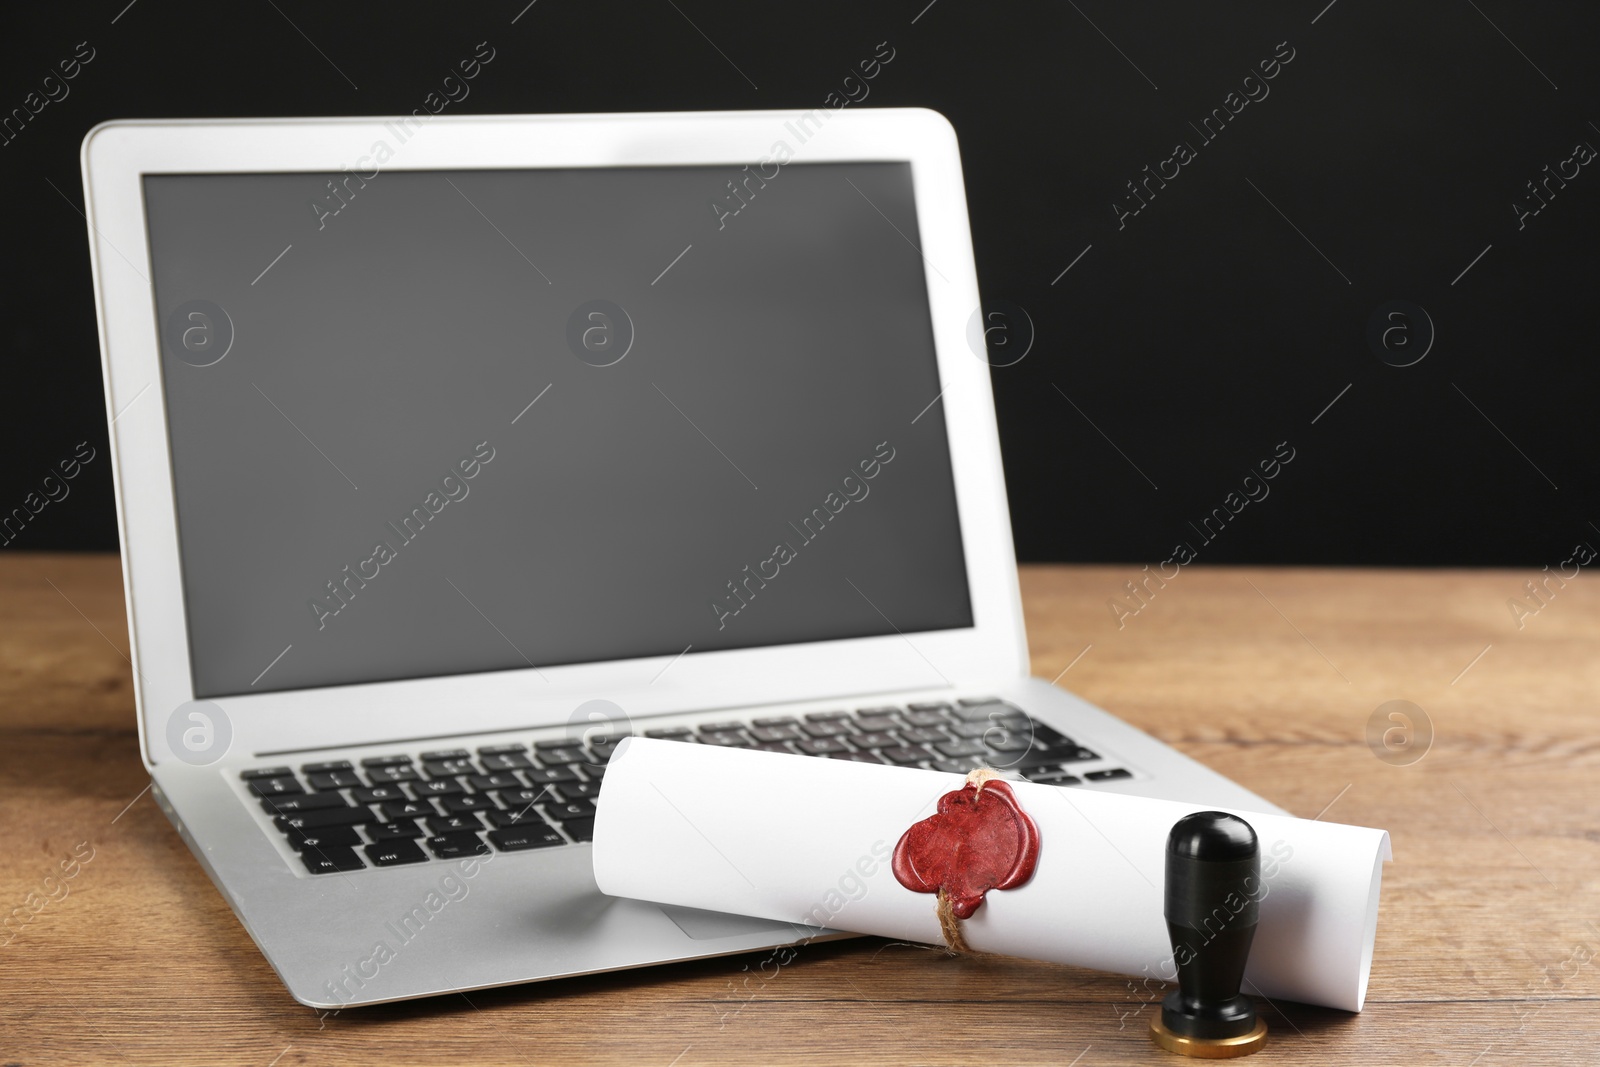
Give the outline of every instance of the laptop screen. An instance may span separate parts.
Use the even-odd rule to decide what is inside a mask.
[[[909,166],[904,162],[523,170],[151,175],[144,180],[194,689],[205,697],[969,627],[972,620]]]

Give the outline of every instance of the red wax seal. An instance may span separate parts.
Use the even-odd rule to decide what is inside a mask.
[[[957,919],[968,919],[981,905],[988,889],[1005,890],[1025,883],[1034,873],[1039,849],[1039,833],[1033,820],[1021,810],[1011,787],[1002,781],[993,780],[947,793],[939,799],[937,813],[909,828],[898,842],[891,865],[898,882],[914,892],[933,893],[942,891]]]

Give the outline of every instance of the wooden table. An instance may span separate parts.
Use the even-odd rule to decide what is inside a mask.
[[[1265,1011],[1275,1038],[1259,1063],[1439,1066],[1600,1063],[1600,782],[1600,579],[1583,573],[1517,626],[1508,604],[1532,573],[1187,568],[1119,627],[1109,606],[1135,567],[1034,567],[1022,570],[1035,673],[1065,685],[1299,814],[1386,828],[1393,832],[1367,1010],[1358,1016],[1282,1003]],[[0,935],[0,1064],[572,1064],[607,1061],[658,1067],[707,1063],[1176,1064],[1149,1045],[1137,995],[1117,976],[1025,961],[965,959],[870,939],[810,947],[774,976],[755,972],[755,958],[735,958],[323,1015],[293,1003],[147,794],[135,734],[119,566],[112,557],[4,554],[0,569],[0,901],[32,918]],[[1390,699],[1413,700],[1430,718],[1435,737],[1425,758],[1405,767],[1379,758],[1364,739],[1372,712]],[[75,849],[93,856],[67,881],[44,882]],[[29,893],[58,894],[33,915]]]

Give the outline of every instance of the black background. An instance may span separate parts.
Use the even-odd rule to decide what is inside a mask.
[[[78,166],[79,141],[94,123],[111,118],[408,114],[483,40],[497,55],[448,114],[818,107],[885,40],[896,54],[871,83],[865,106],[932,106],[959,130],[983,297],[1026,308],[1037,335],[1025,360],[993,371],[1018,553],[1023,559],[1160,561],[1184,538],[1209,562],[1556,565],[1585,537],[1600,545],[1595,493],[1594,238],[1600,213],[1600,165],[1587,166],[1520,228],[1513,204],[1581,141],[1600,147],[1594,51],[1600,14],[1592,5],[1474,0],[1399,5],[1362,0],[1267,3],[831,3],[515,1],[495,5],[247,3],[232,6],[117,0],[9,12],[0,50],[0,113],[9,114],[81,40],[96,50],[62,102],[49,104],[0,149],[4,368],[0,430],[0,511],[8,513],[83,438],[105,452],[106,430]],[[109,465],[102,457],[9,547],[109,549],[117,544]],[[1366,343],[1369,316],[1395,299],[1423,306],[1438,332],[1427,358],[1409,367],[1387,366]],[[1249,505],[1208,545],[1189,531],[1285,440],[1296,452],[1265,500]],[[1191,129],[1283,41],[1295,57],[1210,145]],[[1120,230],[1113,205],[1182,140],[1199,156]]]

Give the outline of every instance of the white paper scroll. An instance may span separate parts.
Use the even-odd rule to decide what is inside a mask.
[[[942,943],[933,895],[909,891],[896,881],[888,861],[903,831],[933,813],[938,797],[964,784],[960,775],[633,737],[622,743],[610,763],[598,804],[593,854],[596,882],[605,894],[934,944]],[[968,944],[977,950],[1095,968],[1150,979],[1173,980],[1173,954],[1163,917],[1164,848],[1169,829],[1181,817],[1209,806],[1018,782],[1012,788],[1041,831],[1037,871],[1023,887],[992,892],[964,928]],[[1262,880],[1248,891],[1260,900],[1259,924],[1246,977],[1245,992],[1352,1011],[1362,1009],[1371,965],[1382,867],[1391,852],[1385,831],[1235,810],[1254,826],[1261,844]]]

